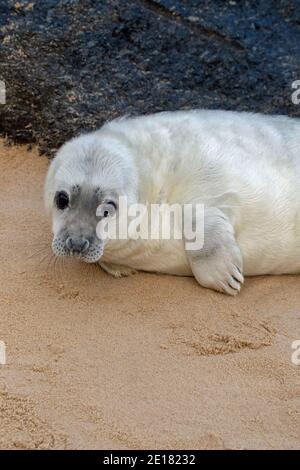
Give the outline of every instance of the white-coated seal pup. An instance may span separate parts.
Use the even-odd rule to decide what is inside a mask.
[[[119,119],[106,123],[100,130],[75,138],[63,145],[50,165],[45,187],[46,206],[52,215],[54,235],[52,249],[57,256],[76,255],[85,262],[99,262],[106,271],[116,276],[125,275],[134,270],[140,270],[181,275],[193,275],[202,286],[233,295],[240,291],[245,276],[268,274],[297,273],[300,269],[300,119],[286,117],[224,111],[197,110],[159,113],[147,116]],[[126,197],[129,203],[179,204],[200,203],[204,205],[204,245],[198,250],[187,250],[184,240],[100,240],[95,232],[99,218],[96,214],[97,207],[102,207],[102,217],[120,217],[119,202],[121,196]]]

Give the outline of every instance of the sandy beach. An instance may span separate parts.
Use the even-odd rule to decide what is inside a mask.
[[[207,449],[300,448],[300,367],[291,363],[292,342],[300,338],[300,276],[266,277],[247,279],[240,296],[232,298],[201,288],[193,279],[142,273],[126,278],[114,279],[95,266],[88,266],[73,260],[57,260],[51,254],[51,228],[43,208],[43,183],[49,161],[34,151],[28,152],[25,147],[7,147],[1,140],[0,149],[1,199],[0,208],[0,340],[6,343],[7,365],[0,365],[0,447],[14,449],[106,449],[181,449]]]

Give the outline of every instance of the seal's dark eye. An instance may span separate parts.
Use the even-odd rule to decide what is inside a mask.
[[[68,194],[64,191],[61,191],[56,193],[55,202],[58,209],[63,210],[69,205],[69,198]]]
[[[106,218],[110,216],[114,216],[115,212],[116,212],[117,206],[115,202],[111,201],[106,201],[98,207],[97,212],[97,216]]]
[[[116,210],[117,208],[116,203],[113,201],[107,201],[105,205],[105,208],[103,214],[104,217],[112,216]]]

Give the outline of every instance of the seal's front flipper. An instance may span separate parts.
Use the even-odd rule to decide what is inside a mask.
[[[244,280],[242,272],[242,258],[240,250],[235,239],[234,230],[232,225],[223,212],[216,208],[206,208],[204,214],[204,241],[202,249],[192,250],[193,249],[186,250],[187,256],[193,273],[196,279],[202,286],[235,296],[240,290]]]
[[[136,273],[138,272],[136,270],[129,267],[113,264],[104,262],[100,262],[99,264],[104,271],[109,274],[116,278],[126,277]]]

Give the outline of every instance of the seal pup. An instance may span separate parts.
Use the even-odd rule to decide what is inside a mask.
[[[226,111],[197,110],[191,111],[164,112],[146,116],[128,117],[107,122],[100,130],[74,138],[60,148],[50,166],[45,185],[45,204],[52,217],[54,234],[52,248],[56,256],[74,255],[86,262],[100,263],[104,270],[117,277],[138,270],[183,275],[193,275],[202,286],[233,295],[239,292],[246,276],[271,274],[298,273],[300,269],[300,119],[285,117]],[[96,214],[97,207],[102,208],[103,217],[120,217],[119,202],[121,196],[126,197],[129,203],[201,203],[204,207],[204,243],[200,250],[188,250],[183,240],[100,240],[95,230],[99,219]]]

